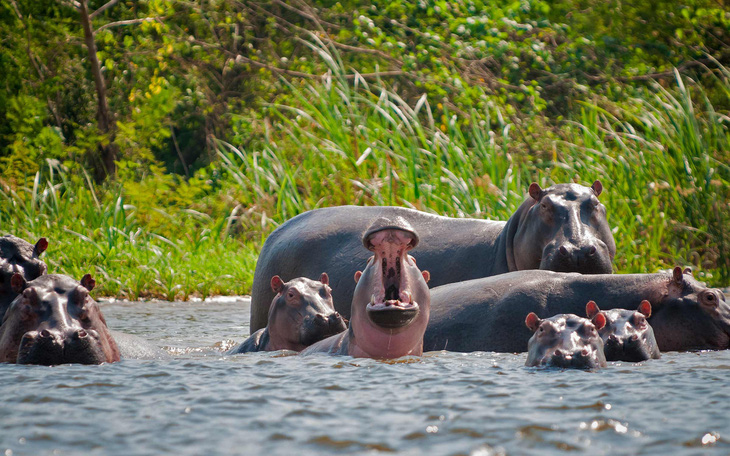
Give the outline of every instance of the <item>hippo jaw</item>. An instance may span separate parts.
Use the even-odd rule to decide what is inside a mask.
[[[374,266],[382,273],[373,275],[373,282],[371,286],[372,293],[370,301],[366,307],[366,313],[370,322],[379,327],[391,330],[405,327],[411,324],[418,316],[420,308],[418,303],[414,301],[408,274],[403,273],[412,259],[406,252],[413,242],[411,233],[398,230],[378,232],[371,237],[370,242],[376,250],[376,255],[373,260]]]
[[[342,332],[347,329],[346,321],[337,311],[329,315],[318,314],[313,317],[306,318],[300,332],[299,343],[305,348],[315,343]]]

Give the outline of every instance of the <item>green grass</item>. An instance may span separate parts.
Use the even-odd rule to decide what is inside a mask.
[[[257,254],[267,235],[282,222],[306,210],[338,204],[399,205],[451,216],[507,219],[522,201],[530,183],[578,182],[587,185],[600,178],[606,190],[600,197],[607,209],[618,247],[615,263],[617,272],[650,272],[679,265],[695,267],[700,277],[713,285],[730,283],[730,240],[724,229],[730,225],[730,167],[728,116],[715,110],[704,89],[678,73],[671,87],[654,86],[619,105],[600,100],[583,104],[580,118],[557,124],[539,116],[530,120],[532,129],[545,129],[540,147],[550,147],[536,152],[496,103],[486,103],[487,109],[460,116],[424,97],[410,104],[382,80],[369,83],[360,78],[349,79],[336,51],[314,39],[312,46],[330,65],[330,73],[320,81],[287,84],[291,103],[269,105],[267,114],[273,125],[249,150],[219,140],[219,159],[204,178],[189,182],[161,181],[153,176],[134,182],[118,182],[96,188],[88,177],[50,162],[25,186],[1,186],[0,230],[33,240],[46,235],[52,243],[45,257],[50,271],[79,276],[90,271],[97,276],[100,294],[127,298],[156,297],[176,299],[215,294],[249,293]],[[719,65],[716,72],[719,91],[730,97],[729,72]]]

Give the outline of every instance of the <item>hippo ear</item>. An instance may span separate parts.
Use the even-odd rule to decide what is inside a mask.
[[[683,273],[686,274],[692,275],[692,269],[690,267],[686,267],[685,269],[684,267]]]
[[[527,316],[525,322],[526,326],[533,332],[537,330],[540,325],[541,321],[539,317],[533,312],[530,312]]]
[[[324,284],[327,285],[329,284],[329,278],[327,273],[325,272],[323,272],[320,277],[319,281]]]
[[[422,275],[426,283],[428,283],[430,280],[430,272],[426,270],[424,270],[423,272],[422,270]]]
[[[602,183],[598,180],[597,180],[592,184],[591,188],[596,196],[599,197],[602,192],[603,188]]]
[[[599,330],[602,329],[606,324],[606,318],[604,314],[599,312],[599,313],[594,316],[591,320],[594,325],[598,331]]]
[[[530,196],[536,201],[538,201],[543,191],[539,185],[539,184],[533,182],[529,187],[528,191]]]
[[[673,273],[673,281],[677,284],[682,284],[683,280],[683,271],[681,267],[678,266],[674,268]]]
[[[278,294],[282,291],[284,283],[281,278],[277,275],[276,275],[272,277],[270,284],[272,291]]]
[[[38,257],[46,250],[48,246],[48,242],[46,238],[42,236],[37,242],[34,247],[33,253],[33,257]]]
[[[16,293],[20,293],[27,287],[27,283],[24,277],[20,273],[15,273],[11,279],[11,289]]]
[[[586,308],[586,313],[589,319],[592,319],[596,314],[600,313],[600,309],[595,302],[591,300],[587,303]]]
[[[363,273],[361,272],[363,271],[356,271],[356,273],[354,275],[354,279],[356,283],[358,283]]]
[[[652,308],[651,303],[647,300],[643,300],[640,304],[637,310],[647,318],[651,317]]]
[[[96,284],[95,280],[92,278],[91,274],[85,274],[80,281],[80,284],[89,291],[93,290]]]

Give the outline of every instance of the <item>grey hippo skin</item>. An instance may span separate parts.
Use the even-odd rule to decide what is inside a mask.
[[[606,325],[598,331],[603,341],[605,357],[609,361],[619,361],[638,362],[650,359],[659,359],[661,355],[653,330],[647,319],[651,316],[652,307],[649,301],[643,300],[636,310],[619,309],[601,310],[594,301],[589,301],[586,307],[587,318],[592,318],[601,313],[606,319]]]
[[[535,270],[514,272],[503,275],[441,286],[431,290],[432,309],[430,322],[424,338],[424,350],[524,352],[531,332],[524,326],[524,316],[533,311],[541,318],[563,313],[584,314],[587,301],[593,300],[604,309],[620,308],[636,310],[643,300],[650,301],[653,312],[650,320],[659,348],[662,352],[698,349],[727,349],[730,345],[730,309],[721,290],[708,288],[693,278],[689,272],[678,267],[671,273],[590,275]]]
[[[606,323],[605,315],[599,313],[590,320],[573,314],[561,314],[545,319],[540,319],[536,314],[531,312],[526,317],[525,324],[529,330],[534,333],[528,342],[528,352],[526,366],[538,366],[568,368],[593,369],[606,366],[603,341],[598,332]]]
[[[68,363],[95,364],[119,361],[121,352],[132,354],[150,354],[156,350],[139,345],[141,340],[135,336],[121,335],[122,343],[118,344],[109,329],[98,305],[89,295],[96,283],[88,273],[79,282],[65,275],[44,275],[27,283],[19,273],[12,277],[12,285],[19,294],[9,307],[0,328],[0,362],[25,364],[55,365]]]
[[[334,309],[328,275],[322,272],[319,281],[302,278],[297,278],[285,283],[278,275],[271,278],[271,288],[276,294],[270,308],[267,327],[256,332],[237,347],[226,353],[233,354],[262,351],[288,350],[301,351],[314,343],[339,333],[347,329],[346,321]]]
[[[373,254],[362,272],[356,272],[354,276],[357,283],[351,305],[351,319],[347,331],[319,342],[304,350],[301,354],[323,353],[382,359],[390,359],[410,355],[420,356],[423,351],[423,335],[428,322],[430,307],[427,272],[421,272],[413,258],[407,252],[418,244],[418,236],[404,218],[380,218],[371,225],[362,238],[363,245]]]
[[[22,275],[25,280],[30,281],[47,272],[46,264],[38,257],[47,249],[48,245],[46,238],[41,238],[33,245],[22,239],[12,235],[0,236],[0,322],[11,302],[18,296],[11,286],[12,276],[17,273]]]
[[[443,217],[405,208],[344,206],[318,209],[301,214],[280,226],[267,239],[258,258],[253,282],[250,326],[252,332],[266,326],[268,311],[273,295],[268,282],[272,276],[278,275],[285,279],[302,276],[313,277],[321,271],[328,271],[333,291],[335,309],[347,318],[355,284],[351,279],[356,270],[367,261],[368,253],[359,248],[363,230],[379,217],[402,218],[417,230],[423,243],[414,253],[421,268],[431,272],[434,286],[526,269],[546,269],[560,271],[588,273],[611,273],[615,244],[607,221],[605,207],[597,200],[604,187],[597,181],[590,187],[574,184],[558,184],[543,190],[534,182],[529,188],[529,196],[507,222]]]

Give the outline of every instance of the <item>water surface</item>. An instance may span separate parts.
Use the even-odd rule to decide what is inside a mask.
[[[107,303],[102,306],[110,328],[140,335],[171,352],[170,360],[130,360],[98,366],[69,365],[50,367],[0,364],[0,455],[37,455],[118,454],[122,455],[335,454],[360,454],[367,453],[473,455],[514,454],[730,454],[730,425],[724,406],[729,403],[730,351],[664,354],[662,359],[637,364],[612,362],[607,369],[591,372],[524,367],[525,354],[459,353],[435,352],[421,357],[389,362],[322,356],[298,357],[279,352],[223,357],[221,350],[243,340],[248,331],[249,301],[238,299],[223,299],[202,303]]]

